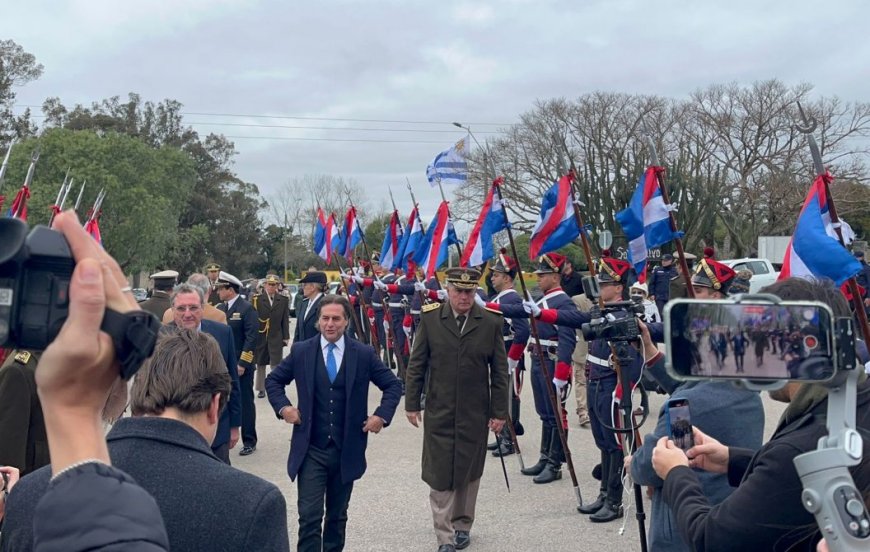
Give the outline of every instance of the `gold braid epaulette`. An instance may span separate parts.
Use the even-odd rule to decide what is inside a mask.
[[[251,351],[243,351],[241,355],[240,356],[240,361],[248,363],[252,363],[254,358],[253,352]]]

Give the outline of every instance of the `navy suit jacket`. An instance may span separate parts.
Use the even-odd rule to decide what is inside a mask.
[[[211,447],[216,448],[229,441],[231,427],[241,427],[241,406],[239,380],[237,365],[238,359],[235,349],[232,331],[227,325],[203,319],[201,323],[201,331],[205,332],[214,337],[220,347],[221,352],[232,380],[232,388],[228,402],[221,414],[217,431]]]
[[[342,370],[346,370],[347,389],[343,440],[341,446],[341,470],[342,482],[346,484],[360,478],[366,470],[365,450],[368,434],[361,430],[368,417],[367,407],[370,382],[375,384],[383,393],[380,405],[373,413],[385,420],[385,426],[391,422],[402,393],[400,381],[381,361],[373,348],[346,336]],[[317,355],[322,355],[320,344],[321,335],[317,334],[314,338],[292,344],[290,353],[267,377],[265,385],[269,400],[277,415],[284,406],[292,406],[285,392],[285,387],[295,379],[299,404],[301,423],[294,426],[291,447],[288,459],[288,475],[294,481],[308,451],[311,438],[314,400],[314,379],[317,366]]]

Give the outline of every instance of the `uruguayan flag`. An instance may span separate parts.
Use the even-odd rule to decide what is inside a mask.
[[[427,178],[432,188],[440,181],[444,184],[460,184],[465,182],[467,178],[467,163],[466,159],[468,151],[467,146],[468,142],[466,137],[456,143],[453,147],[438,154],[434,160],[427,168]]]

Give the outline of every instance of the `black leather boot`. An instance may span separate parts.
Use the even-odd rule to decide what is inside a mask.
[[[601,473],[599,493],[597,499],[593,502],[576,507],[579,513],[586,514],[594,514],[604,507],[606,497],[610,458],[608,454],[602,451],[601,452]]]
[[[535,476],[541,473],[546,466],[549,452],[552,435],[550,426],[544,425],[542,428],[540,454],[538,463],[521,470],[522,475]]]
[[[563,457],[563,453],[560,439],[555,427],[551,429],[550,446],[546,465],[539,475],[533,478],[534,483],[541,484],[549,483],[562,478],[561,468]]]
[[[496,457],[506,456],[511,455],[515,452],[510,432],[506,427],[499,436],[500,446],[493,450],[492,455]]]
[[[623,517],[624,514],[622,504],[623,485],[622,481],[623,455],[622,451],[615,451],[608,454],[607,489],[607,494],[604,506],[597,512],[589,517],[590,521],[597,523],[602,523],[612,521]]]
[[[487,450],[491,451],[495,451],[498,447],[498,443],[495,441],[487,444]]]

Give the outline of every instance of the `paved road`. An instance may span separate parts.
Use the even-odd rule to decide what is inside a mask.
[[[547,485],[534,485],[530,478],[520,474],[516,457],[505,458],[512,491],[507,493],[498,459],[490,456],[482,479],[470,550],[478,552],[517,550],[573,551],[583,549],[639,550],[638,527],[633,510],[626,516],[624,533],[620,535],[623,520],[606,524],[593,524],[575,511],[576,503],[567,469],[563,469],[563,479]],[[432,551],[436,549],[428,501],[428,487],[420,478],[422,432],[406,422],[401,402],[392,425],[368,440],[368,471],[355,485],[350,505],[346,547],[347,551]],[[257,451],[249,457],[238,457],[238,448],[231,452],[232,465],[276,483],[286,497],[291,547],[295,546],[297,526],[296,487],[286,474],[286,461],[290,443],[291,427],[275,417],[266,399],[257,399],[259,442]],[[599,459],[589,430],[578,428],[576,417],[570,420],[569,442],[583,499],[595,499],[599,484],[589,474]],[[520,439],[526,464],[536,462],[540,432],[529,386],[523,392],[522,420],[528,433]],[[767,438],[771,433],[784,407],[765,398]],[[664,398],[655,395],[651,400],[653,412],[645,427],[650,430]],[[370,406],[372,411],[380,399],[379,389],[372,387]],[[288,388],[293,401],[296,389]],[[644,508],[649,512],[649,501],[645,501]]]

